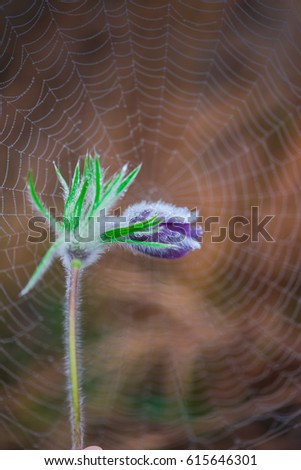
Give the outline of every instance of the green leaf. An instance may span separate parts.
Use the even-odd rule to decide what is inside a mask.
[[[97,204],[100,198],[100,191],[101,171],[100,167],[99,158],[97,157],[95,157],[94,163],[94,167],[95,187],[95,194],[93,207],[95,207]]]
[[[120,171],[120,172],[114,175],[109,181],[110,181],[110,185],[105,187],[104,190],[104,195],[102,199],[103,200],[110,194],[113,189],[118,183],[121,178],[122,178],[123,172],[124,171]]]
[[[113,193],[114,187],[116,187],[118,183],[122,177],[125,170],[121,170],[120,172],[116,174],[116,173],[110,178],[104,186],[103,194],[101,198],[93,209],[93,210],[90,215],[90,217],[93,215],[106,200]],[[116,196],[116,193],[113,194],[113,200]]]
[[[115,175],[111,177],[110,178],[107,182],[106,182],[104,186],[103,191],[105,193],[108,187],[112,181],[114,176],[115,176]]]
[[[68,185],[56,165],[54,161],[53,163],[54,167],[59,180],[66,196],[67,198],[69,193],[69,189]]]
[[[67,218],[69,214],[68,213],[69,207],[72,201],[75,197],[79,181],[79,162],[78,162],[75,169],[71,185],[71,190],[70,188],[69,194],[66,201],[64,209],[64,214]]]
[[[140,164],[129,174],[128,174],[126,178],[122,181],[117,190],[117,194],[119,194],[122,192],[133,182],[141,168],[142,165]]]
[[[79,224],[82,208],[84,200],[87,190],[89,182],[89,180],[85,179],[80,190],[80,192],[74,207],[74,211],[73,215],[75,220],[72,221],[72,225],[74,222],[74,227],[76,228]]]
[[[144,221],[137,222],[131,225],[124,227],[119,227],[115,229],[112,229],[103,233],[100,237],[102,241],[111,241],[113,240],[118,241],[119,238],[127,236],[132,233],[138,232],[142,232],[148,230],[157,226],[158,227],[162,219],[155,216],[151,218]]]
[[[98,206],[100,205],[101,179],[101,169],[98,156],[95,156],[94,161],[92,160],[91,164],[92,168],[93,183],[95,190],[94,199],[93,203],[89,204],[85,211],[85,218],[88,213],[89,213],[89,215],[87,220],[88,222],[97,210]]]
[[[63,242],[62,240],[59,240],[51,246],[48,250],[44,256],[36,269],[25,287],[22,290],[19,295],[22,296],[26,295],[37,283],[42,277],[50,265],[53,258],[55,254],[55,252]]]
[[[90,163],[92,164],[90,155],[87,155],[85,159],[84,165],[83,176],[84,180],[86,178],[90,178],[91,176],[91,172]]]
[[[34,184],[33,182],[32,171],[30,170],[28,174],[28,177],[27,182],[31,197],[32,200],[38,210],[48,219],[50,218],[50,214],[47,211],[43,206],[38,197],[35,190]]]

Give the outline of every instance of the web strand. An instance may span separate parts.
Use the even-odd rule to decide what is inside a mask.
[[[142,200],[159,200],[198,209],[204,220],[217,215],[220,221],[205,233],[201,252],[170,264],[127,254],[120,248],[102,258],[82,280],[84,393],[87,412],[87,438],[105,448],[244,448],[280,448],[300,445],[301,402],[300,267],[300,184],[301,14],[299,1],[158,1],[30,1],[22,2],[7,1],[1,5],[0,76],[1,103],[0,110],[0,178],[1,182],[0,285],[2,377],[2,448],[68,448],[69,436],[64,380],[63,326],[64,272],[58,260],[33,292],[26,298],[18,297],[50,243],[28,243],[28,220],[36,214],[29,200],[26,187],[27,172],[32,169],[38,195],[47,207],[62,208],[62,197],[52,164],[54,160],[68,182],[78,159],[88,152],[99,152],[102,166],[111,174],[128,161],[131,169],[143,162],[137,182],[121,202],[121,212],[128,204]],[[275,215],[268,227],[275,241],[269,244],[261,237],[256,242],[234,243],[229,237],[219,244],[211,241],[233,216],[250,217],[252,205],[259,207],[261,217]]]

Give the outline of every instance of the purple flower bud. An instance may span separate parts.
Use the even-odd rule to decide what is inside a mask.
[[[202,228],[196,224],[196,220],[197,214],[193,214],[186,208],[181,208],[160,201],[155,203],[142,201],[127,208],[123,215],[126,217],[127,225],[146,220],[152,217],[156,216],[162,219],[159,225],[148,231],[135,232],[128,236],[129,240],[128,248],[151,256],[172,259],[180,258],[190,251],[201,248],[200,242],[198,241],[202,233]],[[154,242],[166,245],[166,247],[161,247],[147,246],[147,243],[154,243]],[[138,243],[130,243],[130,239],[133,242],[142,242],[141,245]]]

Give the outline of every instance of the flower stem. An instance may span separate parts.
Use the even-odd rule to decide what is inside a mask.
[[[67,335],[66,342],[67,370],[69,385],[69,398],[70,416],[72,435],[72,449],[83,449],[83,444],[82,402],[80,378],[80,362],[78,344],[79,339],[78,328],[79,319],[78,316],[79,312],[78,307],[79,279],[81,265],[81,261],[73,258],[68,276],[67,285],[67,301],[66,324],[66,331]]]

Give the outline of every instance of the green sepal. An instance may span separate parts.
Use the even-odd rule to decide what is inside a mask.
[[[127,239],[120,239],[115,241],[118,243],[124,243],[129,244],[140,245],[153,248],[160,248],[165,249],[174,248],[178,248],[177,245],[160,243],[161,242],[149,242]]]

